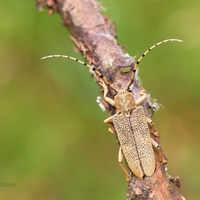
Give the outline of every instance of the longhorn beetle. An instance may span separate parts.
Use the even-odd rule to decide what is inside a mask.
[[[150,176],[154,173],[155,169],[155,159],[152,145],[158,150],[160,156],[160,149],[158,144],[151,138],[150,133],[155,136],[159,136],[157,131],[156,133],[153,122],[150,118],[146,117],[144,109],[141,104],[146,100],[147,94],[145,90],[140,91],[140,97],[136,100],[130,88],[134,80],[135,73],[137,69],[139,64],[144,56],[153,49],[158,46],[164,43],[174,41],[178,42],[182,42],[182,40],[176,39],[167,39],[155,44],[148,49],[143,54],[136,63],[132,72],[131,78],[127,85],[124,89],[117,90],[113,85],[109,84],[105,76],[104,76],[94,67],[73,57],[69,56],[61,55],[54,55],[46,56],[40,59],[56,57],[61,57],[71,59],[80,63],[86,66],[95,72],[97,76],[101,77],[100,85],[102,86],[104,93],[104,99],[111,105],[116,108],[116,113],[104,120],[104,124],[105,123],[113,124],[116,130],[117,135],[120,145],[118,159],[119,164],[124,172],[125,172],[127,181],[130,181],[130,176],[126,169],[122,164],[122,159],[124,155],[128,165],[131,170],[136,177],[142,180],[146,176]],[[108,87],[114,91],[114,95],[113,100],[107,96],[108,91]],[[159,155],[159,157],[162,162],[162,159]]]

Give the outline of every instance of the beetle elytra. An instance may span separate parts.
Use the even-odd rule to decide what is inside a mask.
[[[111,116],[104,120],[104,123],[110,123],[114,125],[120,145],[118,157],[118,161],[123,171],[125,172],[127,180],[128,181],[130,180],[130,176],[126,169],[122,164],[122,160],[123,156],[124,156],[130,169],[136,177],[142,180],[146,176],[152,176],[155,170],[155,159],[152,145],[159,150],[159,145],[151,138],[150,133],[154,135],[154,136],[158,136],[158,132],[155,131],[154,124],[150,118],[146,117],[144,109],[142,103],[147,99],[147,94],[144,90],[140,91],[140,97],[136,100],[130,88],[134,80],[135,73],[137,69],[139,64],[144,56],[155,47],[167,42],[174,41],[178,42],[182,42],[182,40],[176,39],[167,39],[155,44],[151,47],[140,57],[136,63],[132,72],[131,78],[127,85],[124,89],[117,90],[114,86],[110,84],[104,76],[94,67],[73,57],[69,56],[61,55],[54,55],[46,56],[40,59],[56,57],[68,58],[78,62],[86,66],[95,72],[97,76],[101,78],[100,84],[103,88],[105,101],[112,105],[116,110],[115,114]],[[107,95],[108,91],[108,87],[113,90],[115,94],[113,98],[109,98]]]

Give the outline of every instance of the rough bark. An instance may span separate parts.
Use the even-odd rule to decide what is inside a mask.
[[[128,73],[134,66],[134,60],[122,51],[125,50],[117,43],[115,27],[114,23],[105,16],[100,14],[101,6],[97,1],[93,0],[37,0],[36,2],[38,9],[48,8],[50,15],[57,11],[61,15],[64,25],[72,34],[71,38],[74,42],[78,51],[85,57],[88,63],[93,65],[106,77],[109,82],[114,85],[118,90],[126,87],[132,73]],[[126,198],[128,200],[136,199],[171,200],[177,199],[178,200],[184,199],[179,193],[174,190],[171,184],[173,182],[175,185],[180,186],[180,182],[178,178],[172,178],[168,176],[163,165],[158,158],[158,153],[155,149],[154,153],[156,160],[156,172],[150,177],[145,177],[144,180],[140,180],[132,174],[130,182],[128,186]],[[138,83],[136,78],[131,89],[136,97],[138,97],[142,86]],[[114,108],[103,101],[104,104],[109,114],[113,114],[115,112]],[[147,100],[144,105],[148,116],[152,116],[147,110],[151,104],[149,100]],[[109,90],[108,96],[113,97],[113,91]],[[159,145],[160,143],[160,138],[153,138]],[[95,76],[98,83],[99,77]],[[154,110],[151,106],[149,110]],[[115,133],[114,127],[112,127],[112,128]],[[163,153],[163,158],[165,158]]]

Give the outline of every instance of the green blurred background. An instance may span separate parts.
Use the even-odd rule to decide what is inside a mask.
[[[70,33],[62,26],[60,16],[56,14],[50,17],[46,11],[40,12],[36,9],[34,1],[2,1],[0,9],[1,22],[0,27],[0,122],[0,183],[6,182],[16,183],[15,187],[0,187],[0,199],[14,200],[62,200],[91,199],[118,200],[125,199],[127,184],[123,173],[117,163],[118,146],[115,137],[107,131],[108,126],[101,122],[107,117],[107,113],[103,113],[96,102],[96,98],[100,94],[99,89],[84,66],[69,60],[63,59],[39,60],[42,56],[52,54],[67,54],[83,59],[73,51],[74,44],[69,40]],[[186,199],[195,200],[199,199],[200,189],[200,155],[199,134],[200,124],[199,120],[200,82],[199,77],[200,27],[200,0],[186,1],[158,0],[129,0],[125,1],[115,0],[101,0],[102,5],[108,9],[103,12],[116,22],[119,39],[119,43],[127,47],[127,53],[138,58],[145,50],[158,41],[169,38],[178,38],[184,40],[184,43],[170,43],[162,45],[154,50],[140,63],[140,75],[144,88],[163,105],[153,118],[157,128],[161,131],[162,147],[169,160],[168,166],[168,173],[173,176],[180,176],[182,184],[181,189],[177,189]]]

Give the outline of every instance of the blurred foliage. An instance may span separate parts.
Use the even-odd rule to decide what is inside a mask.
[[[1,187],[0,199],[13,200],[36,200],[64,200],[89,199],[120,200],[125,198],[127,184],[123,173],[117,163],[118,146],[115,137],[107,131],[108,126],[102,123],[107,114],[102,112],[96,102],[96,97],[100,94],[99,89],[91,77],[86,68],[70,60],[56,59],[41,61],[40,57],[51,54],[66,54],[82,58],[73,51],[74,44],[68,39],[70,34],[62,25],[60,16],[56,14],[50,17],[46,11],[40,12],[36,9],[34,1],[2,1],[0,9],[1,22],[0,27],[0,64],[0,144],[0,183],[7,182],[17,183],[15,187]],[[143,85],[163,106],[154,116],[156,127],[161,131],[162,145],[165,153],[169,160],[168,166],[168,173],[173,176],[181,176],[182,188],[177,190],[188,199],[193,200],[198,199],[200,195],[200,160],[198,154],[200,150],[198,130],[200,129],[199,117],[200,85],[199,75],[200,29],[199,23],[200,17],[200,1],[196,0],[192,1],[143,0],[137,1],[101,0],[102,5],[108,10],[103,12],[115,21],[119,37],[119,43],[127,48],[127,53],[138,58],[145,50],[158,41],[169,38],[178,38],[184,40],[184,43],[170,43],[162,45],[151,52],[140,64],[140,75]]]

